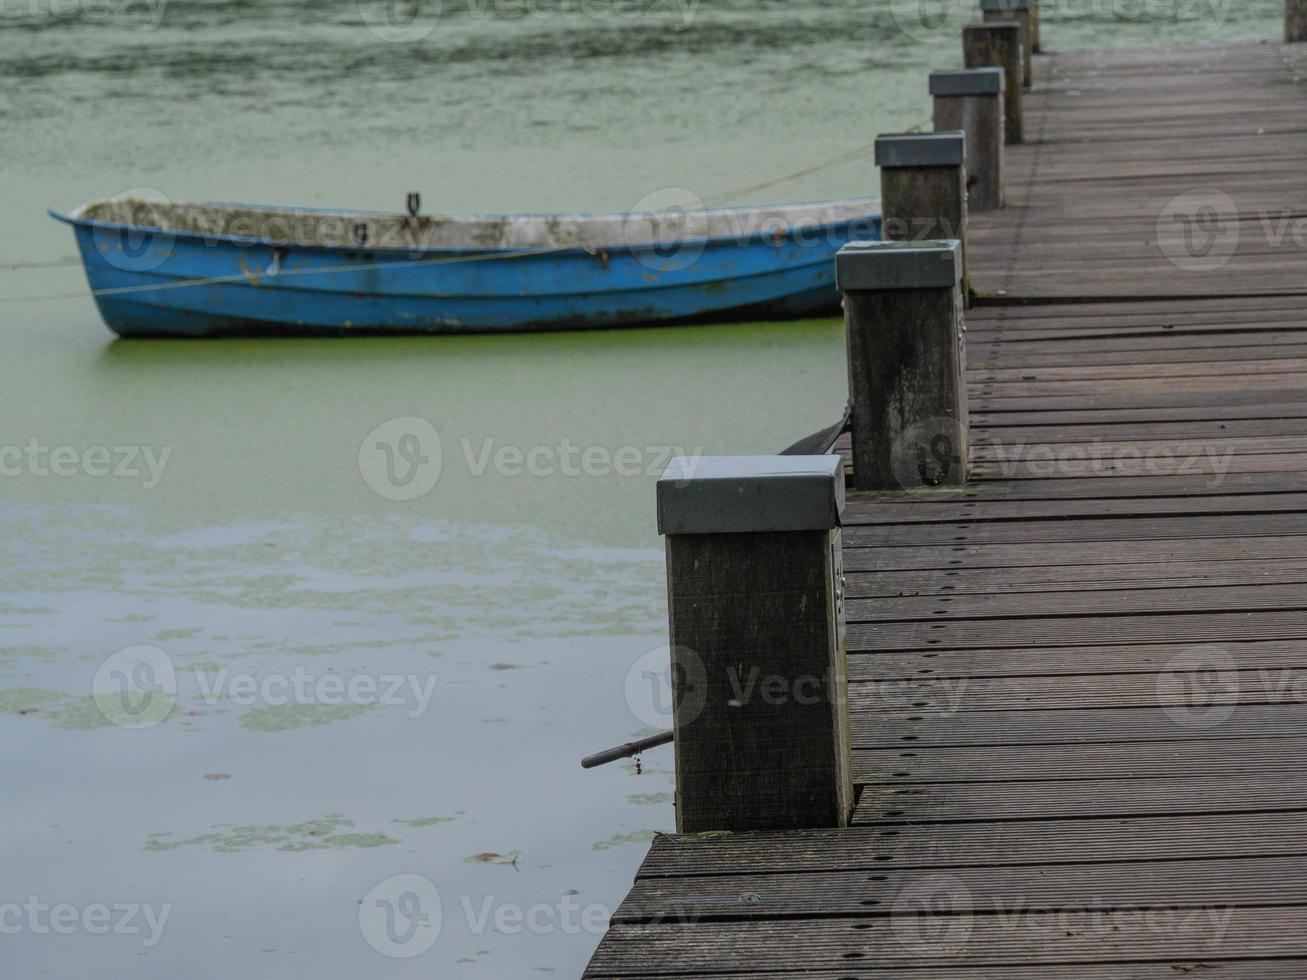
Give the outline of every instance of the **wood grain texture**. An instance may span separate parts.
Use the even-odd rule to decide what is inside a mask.
[[[835,571],[831,563],[836,533],[806,532],[668,535],[667,554],[676,744],[678,827],[682,832],[846,825],[853,802],[849,753],[845,654],[833,621]]]
[[[1069,53],[1035,59],[1039,84],[1024,102],[1027,145],[1007,147],[1008,207],[970,219],[970,265],[981,303],[968,312],[969,484],[852,493],[844,521],[851,747],[859,799],[845,830],[667,836],[656,840],[586,977],[742,977],[903,980],[1130,980],[1190,976],[1288,979],[1307,974],[1307,235],[1292,232],[1307,216],[1307,46],[1270,43]],[[1194,268],[1166,222],[1193,189],[1216,188],[1234,203],[1209,232],[1236,231],[1212,268]],[[884,418],[835,444],[851,464],[859,438],[884,438]]]
[[[863,489],[899,489],[918,486],[959,485],[965,481],[968,450],[968,406],[963,371],[961,296],[957,288],[846,291],[844,301],[853,428],[854,486]]]
[[[1022,39],[1019,26],[1010,23],[969,25],[963,29],[962,43],[964,67],[968,68],[1001,67],[1005,72],[1004,117],[1006,144],[1011,145],[1022,143],[1025,137],[1023,98],[1025,87],[1025,62]]]
[[[963,131],[966,135],[966,171],[967,205],[969,212],[989,211],[1003,207],[1005,201],[1004,158],[1005,137],[1004,106],[1002,94],[990,94],[955,96],[935,96],[933,102],[933,123],[936,132]]]

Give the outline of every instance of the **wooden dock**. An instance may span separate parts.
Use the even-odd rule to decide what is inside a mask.
[[[1008,208],[971,218],[971,281],[982,302],[966,314],[972,482],[955,491],[849,494],[843,529],[854,772],[860,794],[849,829],[664,836],[656,841],[585,975],[590,979],[697,977],[1119,980],[1187,976],[1271,979],[1307,977],[1307,206],[1307,45],[1260,44],[1057,54],[1038,59],[1036,90],[1026,96],[1026,145],[1009,147]]]

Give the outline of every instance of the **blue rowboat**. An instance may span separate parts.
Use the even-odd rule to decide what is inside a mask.
[[[122,337],[370,333],[459,333],[589,328],[732,319],[780,319],[836,313],[833,255],[847,241],[880,238],[879,201],[868,199],[733,209],[683,210],[616,215],[424,216],[417,213],[416,195],[410,195],[408,215],[213,204],[180,204],[124,198],[95,202],[54,217],[73,226],[93,294],[105,322]]]

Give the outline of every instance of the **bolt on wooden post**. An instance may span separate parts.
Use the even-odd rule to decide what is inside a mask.
[[[1301,43],[1307,40],[1307,0],[1285,0],[1285,40],[1289,43]]]
[[[843,458],[833,454],[814,456],[679,457],[671,461],[657,484],[658,527],[666,538],[678,829],[682,833],[847,826],[853,803],[844,627],[840,524],[844,501]]]
[[[1025,89],[1033,88],[1034,21],[1031,8],[1032,0],[981,0],[982,15],[985,23],[1015,23],[1018,27],[1023,58],[1022,73],[1022,84]]]
[[[963,29],[964,66],[969,69],[991,67],[1001,68],[1005,71],[1004,108],[1006,139],[1007,144],[1018,144],[1024,141],[1024,120],[1022,103],[1025,60],[1019,26],[1011,22],[969,25]]]
[[[966,70],[941,70],[931,72],[928,86],[933,99],[934,128],[937,132],[962,131],[965,135],[965,164],[969,211],[987,211],[1004,207],[1004,71],[1000,68],[981,68]]]
[[[964,327],[961,297],[961,247],[958,241],[910,242],[857,242],[844,246],[837,254],[837,284],[844,294],[850,399],[853,409],[853,486],[865,490],[892,490],[965,485],[969,431],[965,373]]]
[[[895,241],[954,239],[965,243],[967,218],[966,138],[963,132],[925,134],[881,135],[875,141],[875,161],[881,172],[882,216],[882,238]],[[964,298],[968,289],[965,245],[960,248]]]

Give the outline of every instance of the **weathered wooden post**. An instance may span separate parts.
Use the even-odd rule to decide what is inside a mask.
[[[1038,0],[1030,0],[1030,27],[1032,38],[1031,48],[1034,53],[1038,53],[1042,52],[1040,33],[1039,7]]]
[[[964,298],[968,289],[965,242],[967,218],[966,136],[961,131],[929,134],[881,135],[875,141],[875,161],[881,172],[882,218],[882,238],[895,241],[955,239],[963,243],[960,249]]]
[[[1005,71],[1004,108],[1007,144],[1023,143],[1024,135],[1022,100],[1025,59],[1019,27],[1016,23],[987,23],[966,26],[963,31],[963,46],[965,68],[999,67]]]
[[[818,456],[679,457],[671,461],[657,484],[658,527],[666,538],[677,792],[677,822],[680,833],[847,826],[853,802],[849,734],[840,524],[844,501],[843,460],[834,454]]]
[[[965,133],[965,161],[969,211],[986,211],[1004,206],[1004,73],[1002,68],[982,68],[957,71],[940,70],[931,72],[929,86],[934,104],[934,127],[937,132],[959,130]]]
[[[912,243],[858,242],[844,246],[837,254],[837,284],[844,294],[850,397],[853,409],[853,485],[859,489],[881,490],[965,484],[969,434],[965,371],[964,327],[959,286],[961,278],[961,246],[956,240]]]
[[[1022,84],[1025,89],[1033,88],[1034,16],[1031,9],[1032,0],[981,0],[982,13],[985,23],[1014,23],[1018,25],[1023,58]]]
[[[1299,43],[1307,41],[1307,0],[1285,0],[1285,41],[1291,43]]]

